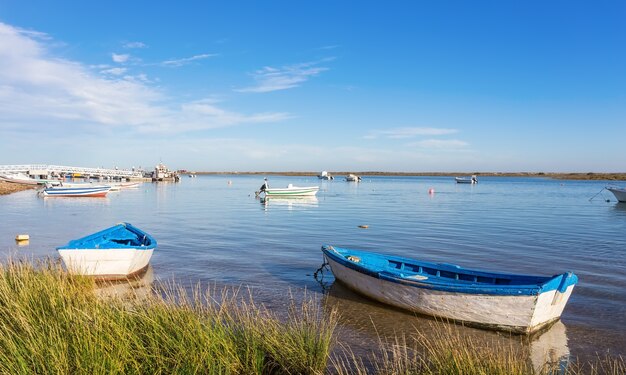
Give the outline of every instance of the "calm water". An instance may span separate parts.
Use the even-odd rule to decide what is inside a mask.
[[[311,276],[322,263],[320,245],[331,244],[486,269],[549,275],[573,270],[580,280],[562,316],[563,322],[531,342],[537,350],[588,358],[608,350],[615,354],[626,354],[626,204],[618,204],[608,190],[589,202],[607,183],[586,181],[565,181],[531,178],[481,178],[479,185],[458,185],[449,177],[365,177],[360,185],[339,180],[322,181],[309,177],[269,176],[270,186],[321,185],[317,200],[272,200],[263,204],[252,194],[262,184],[262,176],[232,176],[203,176],[193,179],[184,177],[181,183],[144,184],[140,189],[109,193],[108,198],[40,198],[32,190],[0,197],[0,251],[5,254],[19,254],[33,257],[56,256],[55,246],[122,221],[130,222],[154,235],[160,243],[152,258],[150,276],[158,280],[176,279],[189,284],[202,283],[220,286],[249,286],[257,298],[272,309],[283,310],[290,294],[299,297],[305,292],[319,296],[324,306],[336,306],[341,314],[340,335],[358,348],[366,349],[379,333],[393,333],[416,326],[429,329],[431,320],[388,308],[358,296],[333,281],[332,274],[325,271],[322,284]],[[31,234],[29,246],[18,247],[13,240],[17,233]],[[466,328],[473,336],[498,337],[494,333]],[[432,196],[427,193],[431,187],[437,191]]]

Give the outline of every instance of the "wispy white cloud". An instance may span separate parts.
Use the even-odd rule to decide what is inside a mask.
[[[189,64],[195,61],[200,60],[206,59],[212,57],[219,56],[216,54],[201,54],[186,58],[175,59],[163,61],[160,65],[170,67],[178,67]]]
[[[426,127],[404,127],[385,130],[373,130],[364,136],[365,139],[375,139],[379,138],[400,139],[413,138],[417,136],[436,136],[453,134],[459,132],[455,129]]]
[[[106,69],[101,71],[101,73],[105,74],[109,74],[119,76],[124,74],[127,70],[127,68],[117,67],[113,68]]]
[[[117,63],[123,63],[128,61],[130,57],[130,55],[128,54],[120,54],[112,53],[112,60]]]
[[[146,43],[135,41],[137,42],[128,42],[123,45],[124,48],[131,49],[140,49],[149,47],[145,44]]]
[[[50,48],[54,41],[46,41],[39,34],[25,31],[0,22],[0,132],[12,129],[24,132],[37,132],[47,134],[59,134],[57,128],[79,127],[93,131],[114,127],[130,131],[136,130],[146,132],[174,132],[179,133],[241,124],[280,121],[290,117],[285,113],[266,112],[246,114],[221,109],[221,103],[198,100],[180,104],[181,100],[167,96],[161,89],[153,86],[145,75],[126,75],[120,68],[101,65],[97,68],[54,56]]]
[[[254,86],[234,90],[238,92],[245,92],[262,93],[288,89],[297,87],[311,78],[329,69],[318,65],[322,62],[329,61],[333,59],[327,59],[320,61],[303,63],[275,68],[268,66],[256,71],[252,75],[257,84]]]
[[[447,139],[427,139],[407,144],[408,147],[413,147],[427,149],[450,150],[455,150],[464,149],[468,147],[469,143],[461,140]]]

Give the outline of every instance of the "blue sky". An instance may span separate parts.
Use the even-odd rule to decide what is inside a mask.
[[[597,172],[626,171],[626,1],[429,1],[333,1],[197,2],[111,1],[101,2],[0,0],[0,164],[42,163],[87,166],[151,167],[161,160],[170,167],[209,171],[311,171],[330,170],[422,172],[431,171],[472,171]]]

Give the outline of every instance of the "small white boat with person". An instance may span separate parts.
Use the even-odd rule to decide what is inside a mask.
[[[298,187],[290,184],[285,188],[270,188],[266,177],[264,183],[260,188],[255,194],[258,198],[263,193],[266,198],[271,197],[296,197],[311,196],[315,196],[319,190],[319,186]]]
[[[129,223],[121,223],[114,226],[84,237],[70,241],[67,245],[56,248],[69,272],[75,274],[94,276],[99,278],[112,279],[121,278],[138,273],[147,267],[153,252],[157,245],[156,240],[150,235]]]
[[[613,193],[618,202],[626,202],[626,188],[621,188],[608,186],[606,189]]]
[[[470,176],[472,177],[455,177],[456,184],[457,183],[470,184],[474,184],[478,183],[477,176],[475,175]]]
[[[361,177],[353,174],[348,174],[345,178],[346,181],[349,182],[361,182]]]
[[[480,327],[524,334],[530,334],[550,325],[559,319],[578,279],[576,275],[571,272],[546,277],[481,271],[466,269],[456,265],[428,262],[388,255],[325,245],[321,250],[335,278],[357,292],[380,302],[410,311]]]

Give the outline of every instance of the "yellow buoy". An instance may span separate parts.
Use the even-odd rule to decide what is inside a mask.
[[[29,239],[29,235],[27,234],[18,234],[15,239],[15,240],[19,242],[20,241],[28,241]]]
[[[358,227],[364,229],[366,229],[370,226],[368,225],[359,225]]]

